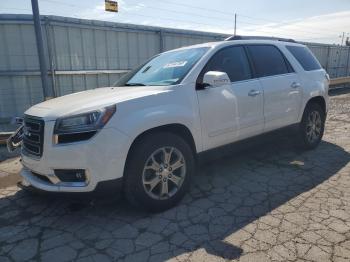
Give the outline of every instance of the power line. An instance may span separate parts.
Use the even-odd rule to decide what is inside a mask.
[[[173,21],[178,22],[183,22],[201,25],[204,25],[213,27],[222,27],[222,24],[211,24],[200,22],[196,22],[191,20],[177,19],[167,17],[167,18],[142,14],[131,14],[129,11],[128,15],[131,15],[144,17],[156,19],[160,19]],[[73,7],[80,7],[78,8],[85,7],[86,9],[86,6],[73,4],[68,4],[61,2],[53,0],[40,0],[44,2],[48,2],[57,3],[63,5],[67,5]],[[184,13],[177,11],[170,10],[162,8],[154,7],[146,7],[148,8],[157,9],[163,11],[169,11],[175,13],[184,14]],[[187,14],[194,15],[193,13],[187,12]],[[232,22],[232,19],[225,19]],[[209,17],[203,16],[201,17],[206,18],[208,18]],[[215,18],[216,20],[221,18]],[[121,15],[123,15],[122,12]],[[196,15],[199,16],[201,15]],[[233,28],[233,23],[232,26]]]
[[[156,17],[148,15],[140,14],[130,14],[130,13],[127,15],[135,16],[139,16],[149,18],[157,19],[168,20],[178,22],[192,23],[193,24],[204,25],[214,27],[222,26],[222,24],[210,24],[201,22],[197,22],[188,20],[181,20],[172,18]],[[53,0],[40,0],[43,2],[49,2],[58,4],[66,6],[75,7],[79,8],[84,7],[86,8],[86,6],[73,4],[69,4]],[[4,8],[2,9],[15,10],[20,10],[32,12],[31,11],[30,9],[12,8]],[[160,9],[164,11],[168,11],[168,10],[160,8],[156,8],[156,9]],[[80,18],[76,15],[73,15],[77,18]],[[120,14],[123,15],[125,14]]]
[[[273,23],[280,25],[289,25],[293,23],[297,23],[302,21],[299,20],[299,21],[292,20],[294,21],[283,22],[275,20],[268,19],[255,17],[244,15],[240,14],[241,17],[244,17],[253,20],[259,20],[268,22]],[[334,30],[338,30],[339,29],[331,28],[324,28],[323,26],[322,30],[324,33],[324,29],[326,29],[330,31],[334,32]],[[301,26],[303,25],[298,25],[294,24],[294,26]],[[318,30],[320,30],[319,28]]]
[[[154,9],[157,10],[169,12],[188,15],[194,16],[201,17],[208,19],[223,20],[232,22],[232,19],[222,18],[215,17],[211,16],[207,16],[193,13],[192,12],[176,11],[163,8],[157,7],[150,7],[144,6],[144,8]]]
[[[220,18],[216,17],[210,16],[201,15],[189,12],[177,11],[166,9],[165,8],[153,7],[144,6],[144,8],[148,8],[153,9],[170,12],[175,13],[193,15],[200,17],[203,17],[207,19],[209,18],[222,20],[228,21],[232,22],[233,19]],[[239,23],[254,25],[256,25],[264,27],[274,27],[272,26],[266,25],[262,25],[260,24],[242,21],[239,21]],[[310,33],[315,34],[314,32],[302,30],[294,29],[289,29],[289,31],[302,32],[306,33]],[[235,14],[235,25],[237,25],[236,18],[237,20],[237,14]],[[315,33],[320,35],[322,35],[324,34],[318,33]],[[242,15],[239,14],[240,18]],[[246,17],[248,16],[244,16],[242,17]],[[278,26],[280,25],[276,25],[274,26]],[[232,17],[232,14],[231,15]]]
[[[243,28],[240,30],[249,31],[259,32],[266,33],[270,35],[272,32],[265,31],[265,29],[272,28],[280,26],[287,25],[291,24],[292,22],[277,22],[270,19],[256,18],[249,16],[239,14],[239,17],[241,17],[253,20],[262,20],[277,23],[276,25],[266,25],[244,21],[239,20],[236,24],[242,24],[253,25],[261,28]],[[177,22],[195,24],[208,26],[213,27],[223,27],[223,24],[211,23],[212,24],[206,23],[193,21],[182,19],[178,19],[167,17],[157,17],[149,15],[141,14],[136,14],[128,11],[128,16],[142,17],[165,20],[173,21]],[[217,21],[223,20],[233,22],[233,18],[231,19],[220,17],[209,16],[201,15],[196,13],[180,11],[166,9],[166,8],[157,7],[143,6],[143,8],[157,9],[162,11],[181,14],[194,16],[201,17],[208,19],[214,19]],[[185,6],[193,8],[200,9],[208,11],[213,12],[223,13],[227,15],[233,16],[233,14],[217,10],[212,10],[205,8],[201,7],[197,7],[193,5],[175,3],[167,0],[161,1],[164,2],[175,5]],[[55,0],[40,0],[43,2],[48,2],[63,5],[65,6],[81,8],[82,7],[86,8],[86,5],[81,5],[66,3]],[[309,31],[294,29],[290,29],[287,31],[310,33],[313,35],[324,35],[322,34]],[[11,8],[7,9],[31,11],[29,9]],[[275,32],[273,34],[281,35],[281,33]],[[332,38],[331,36],[327,37],[322,38],[327,39]],[[230,28],[231,26],[225,26],[225,28]],[[120,15],[124,15],[121,12]],[[74,15],[74,16],[79,18],[78,16]],[[234,27],[233,23],[232,27]],[[321,39],[321,37],[317,39]]]
[[[1,8],[1,10],[14,10],[23,11],[27,11],[31,12],[33,11],[29,9],[19,8]]]
[[[231,16],[231,18],[233,14],[228,12],[223,11],[215,9],[210,9],[197,6],[181,3],[174,2],[166,0],[163,0],[160,2],[165,3],[163,2],[178,6],[183,6],[191,8],[199,9],[200,10],[204,10],[210,12],[214,12],[219,13],[225,15]],[[159,1],[154,0],[152,1],[156,1],[159,5]]]
[[[160,2],[165,3],[167,3],[173,5],[194,8],[207,11],[208,12],[214,12],[226,15],[232,17],[233,15],[233,13],[223,11],[215,9],[210,9],[193,5],[186,4],[182,3],[177,3],[167,0],[163,0]],[[194,15],[200,17],[224,20],[227,21],[232,21],[232,18],[231,19],[220,17],[209,16],[205,15],[201,15],[197,13],[188,12],[171,10],[159,7],[143,6],[143,8],[147,8],[176,13],[183,14]],[[295,23],[295,21],[282,22],[275,20],[257,17],[254,17],[239,13],[239,17],[241,17],[253,20],[259,20],[277,24],[275,26],[289,25],[293,23]],[[80,5],[64,3],[57,0],[42,0],[40,1],[46,2],[50,2],[68,6],[85,7],[86,9],[86,5]],[[316,33],[313,31],[308,31],[296,29],[290,29],[293,31],[297,31],[311,33]],[[332,32],[336,29],[333,28],[329,28]],[[250,23],[251,24],[259,25],[261,24],[254,23]],[[265,25],[267,27],[273,27],[274,26]],[[246,24],[250,24],[248,23],[250,22],[243,22]],[[302,26],[300,25],[295,25],[295,24],[292,26]],[[324,28],[323,27],[322,32],[324,32]],[[152,1],[156,1],[157,0],[150,0]],[[159,1],[156,3],[159,4]]]
[[[232,22],[232,19],[215,17],[213,16],[201,15],[196,13],[190,12],[179,11],[166,9],[167,8],[155,7],[147,6],[143,6],[143,8],[145,8],[163,11],[174,13],[178,13],[179,14],[195,16],[200,17],[207,19],[224,20]],[[61,2],[53,0],[40,0],[44,2],[49,2],[56,3],[61,5],[65,5],[73,7],[80,7],[78,8],[85,7],[86,9],[86,6],[73,4],[68,4]],[[138,13],[137,15],[139,15]],[[232,14],[231,15],[232,17]]]
[[[188,20],[182,20],[172,18],[156,17],[150,15],[138,14],[130,14],[136,16],[140,16],[150,18],[157,19],[168,20],[178,22],[192,23],[193,24],[204,25],[214,27],[212,26],[216,27],[221,26],[222,28],[222,24],[210,24],[199,22],[192,21]],[[130,15],[129,13],[128,15]]]
[[[39,0],[42,2],[48,2],[55,3],[61,5],[69,6],[74,7],[80,7],[78,8],[85,7],[86,9],[86,5],[79,5],[67,3],[59,2],[61,1],[51,0]]]
[[[261,26],[266,27],[276,27],[285,25],[289,25],[295,22],[279,22],[268,19],[258,18],[252,18],[254,17],[238,14],[240,18],[241,17],[250,19],[261,20],[272,22],[276,24],[277,25],[271,26],[273,25],[262,25],[260,24],[243,21],[238,21],[238,23],[248,24]],[[171,1],[164,0],[161,2],[164,2],[179,6],[184,6],[189,7],[206,10],[206,11],[211,12],[211,11],[223,13],[227,15],[233,16],[233,13],[224,12],[216,10],[216,9],[212,10],[205,8],[192,5],[171,2]],[[203,17],[203,15],[200,15],[188,12],[183,12],[175,11],[167,9],[155,7],[150,7],[144,6],[144,8],[159,9],[170,12],[174,12],[182,14],[187,14],[192,15],[199,16]],[[309,31],[297,29],[290,29],[287,31],[291,31],[315,34],[322,35],[326,31],[322,30],[322,34],[320,29],[319,34],[314,31]],[[221,18],[210,16],[204,16],[204,17],[229,21],[231,21],[234,19],[228,19],[220,17]],[[295,24],[292,26],[300,26]],[[333,30],[332,33],[334,33]]]
[[[232,18],[230,19],[227,18],[202,15],[196,13],[180,11],[171,10],[164,8],[147,6],[143,6],[143,8],[146,8],[159,10],[163,11],[188,15],[202,17],[208,19],[217,19],[221,20],[230,21],[232,22]],[[269,27],[276,27],[284,25],[289,25],[295,21],[286,22],[282,22],[274,20],[254,17],[242,14],[239,14],[240,17],[247,18],[253,20],[258,20],[270,22],[277,24],[273,26],[271,25],[262,25],[260,24],[243,21],[239,21],[239,23],[255,25]],[[233,16],[233,13],[222,11],[215,9],[210,9],[182,3],[175,3],[171,1],[167,0],[162,0],[162,2],[178,6],[182,6],[194,8],[204,10],[210,12],[215,12],[219,13],[224,14],[231,17]],[[55,0],[40,0],[45,2],[49,2],[75,7],[73,6],[80,7],[85,7],[87,6],[72,4],[65,3]],[[315,33],[315,31],[310,31],[295,29],[289,29],[289,31],[293,31],[297,32],[297,31],[306,33],[319,34],[319,35],[322,33]],[[300,26],[295,24],[292,26]],[[322,30],[323,34],[324,30]],[[205,24],[208,25],[210,24]]]
[[[251,25],[258,26],[266,28],[277,29],[281,29],[277,27],[280,25],[271,26],[267,25],[262,25],[257,23],[253,23],[244,21],[239,21],[239,24],[246,24]],[[323,35],[325,34],[319,33],[317,33],[309,31],[302,30],[296,29],[288,29],[288,31],[298,32],[302,33],[306,33],[316,35]],[[335,35],[334,35],[335,37],[337,36]],[[332,33],[334,33],[333,31]]]
[[[163,0],[160,2],[164,3],[163,2],[178,6],[182,6],[187,7],[194,8],[207,11],[208,12],[214,12],[222,14],[233,17],[233,14],[229,12],[222,11],[215,9],[210,9],[192,5],[180,3],[176,3],[168,0]],[[295,21],[282,22],[274,20],[269,19],[261,18],[254,17],[239,13],[239,17],[245,17],[249,19],[256,20],[266,21],[271,23],[276,23],[279,25],[287,25],[292,23],[295,23]],[[328,28],[328,30],[333,31],[338,29],[331,28]],[[294,26],[298,26],[300,27],[302,25],[296,25],[294,24]],[[310,31],[307,33],[316,33]],[[299,29],[292,29],[293,31],[295,30],[296,31]],[[323,27],[322,32],[324,32],[324,28]],[[152,0],[150,1],[154,1],[156,0]],[[317,29],[320,30],[321,33],[321,29]],[[158,0],[157,3],[159,3]]]
[[[276,32],[272,34],[271,33],[271,32],[260,29],[244,29],[244,31],[253,31],[259,33],[264,33],[269,36],[277,36],[285,38],[290,38],[290,36],[283,35],[283,33],[280,33]],[[298,39],[304,41],[302,40],[325,39],[331,39],[336,37],[329,36],[325,36],[323,37],[310,38],[300,37],[293,37],[294,39]]]

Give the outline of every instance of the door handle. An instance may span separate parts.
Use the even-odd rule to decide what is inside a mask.
[[[297,88],[301,87],[301,84],[297,82],[293,82],[291,85],[292,88]]]
[[[254,97],[260,94],[260,91],[256,90],[250,90],[250,93],[249,91],[248,96]]]

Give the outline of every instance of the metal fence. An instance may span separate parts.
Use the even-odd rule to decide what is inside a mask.
[[[205,42],[223,40],[227,35],[213,33],[124,24],[53,16],[44,16],[42,20],[45,47],[49,68],[49,81],[58,96],[93,88],[112,85],[123,74],[157,53],[183,46]],[[43,100],[43,97],[33,23],[31,15],[0,15],[0,121],[6,121],[15,116],[20,116],[28,107]],[[307,43],[323,65],[332,77],[350,75],[349,68],[349,60],[350,48],[319,44]]]
[[[323,67],[329,74],[333,78],[348,76],[350,75],[350,47],[346,46],[328,45],[324,44],[310,43],[303,43],[306,44],[318,59]]]

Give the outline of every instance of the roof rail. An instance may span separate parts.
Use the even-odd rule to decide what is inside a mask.
[[[296,43],[296,41],[292,39],[282,38],[276,37],[258,36],[249,36],[233,35],[235,36],[231,36],[225,39],[225,41],[240,40],[273,40],[278,41],[291,42]]]

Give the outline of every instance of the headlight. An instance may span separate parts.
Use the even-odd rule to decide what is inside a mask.
[[[57,120],[56,125],[55,133],[64,133],[72,131],[78,132],[80,131],[84,131],[94,129],[99,118],[101,113],[99,112],[93,112],[85,114],[64,118],[62,118]]]
[[[70,116],[57,119],[55,124],[54,133],[54,142],[56,143],[74,142],[88,139],[104,126],[105,126],[116,111],[116,106],[114,105],[102,109],[77,115]]]

